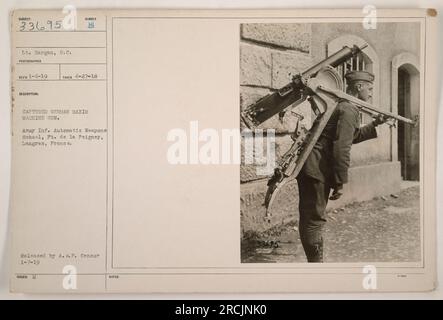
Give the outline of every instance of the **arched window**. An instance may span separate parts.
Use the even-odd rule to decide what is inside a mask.
[[[347,87],[346,80],[344,76],[349,71],[361,71],[359,70],[367,71],[372,73],[373,65],[372,61],[365,53],[361,52],[355,56],[346,61],[340,65],[336,68],[339,73],[342,77],[344,84],[344,89]]]
[[[355,45],[360,47],[365,44],[369,45],[361,52],[354,57],[343,63],[336,68],[340,75],[342,76],[345,90],[347,85],[344,76],[348,71],[358,70],[362,70],[370,72],[374,75],[373,93],[372,102],[375,106],[379,106],[379,85],[380,81],[379,62],[378,56],[375,51],[366,40],[354,35],[343,35],[331,41],[327,44],[327,54],[328,56],[333,54],[345,46],[352,47]],[[370,121],[369,116],[365,115],[361,115],[361,119],[363,124]]]

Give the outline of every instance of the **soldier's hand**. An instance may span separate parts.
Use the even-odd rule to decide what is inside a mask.
[[[336,185],[333,189],[332,195],[328,198],[331,200],[337,200],[342,196],[343,192],[342,193],[343,185]]]
[[[379,115],[375,116],[373,122],[374,126],[377,126],[381,124],[386,123],[389,118],[383,114],[377,114]]]

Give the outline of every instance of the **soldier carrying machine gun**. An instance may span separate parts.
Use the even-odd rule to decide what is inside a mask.
[[[253,129],[274,115],[284,113],[289,106],[293,108],[308,100],[316,117],[310,130],[306,130],[299,122],[292,136],[293,144],[280,160],[269,181],[264,203],[268,216],[276,196],[281,188],[288,182],[297,178],[300,198],[299,207],[300,216],[299,225],[300,237],[309,262],[323,262],[323,240],[322,233],[325,220],[325,211],[328,200],[337,200],[342,194],[343,184],[347,183],[347,173],[349,166],[351,145],[377,137],[376,126],[387,121],[393,127],[398,120],[412,125],[417,125],[418,119],[412,120],[380,109],[367,102],[371,98],[374,75],[365,71],[349,71],[345,76],[348,81],[347,93],[343,92],[343,80],[334,68],[361,52],[367,45],[360,47],[344,47],[336,53],[300,74],[294,76],[290,83],[273,93],[265,96],[244,110],[241,115],[242,120],[249,129]],[[370,124],[360,127],[360,111],[370,115],[375,119]]]

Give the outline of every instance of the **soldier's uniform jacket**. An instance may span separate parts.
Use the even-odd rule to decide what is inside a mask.
[[[348,183],[348,170],[350,163],[350,151],[352,145],[366,140],[376,138],[377,134],[375,127],[372,122],[360,128],[360,118],[358,109],[350,102],[342,100],[338,104],[321,135],[307,159],[300,173],[302,175],[306,175],[310,177],[332,186]]]

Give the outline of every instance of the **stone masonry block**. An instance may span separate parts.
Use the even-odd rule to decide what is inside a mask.
[[[254,152],[256,151],[255,147],[248,149],[247,147],[247,143],[250,142],[254,143],[253,138],[242,138],[241,143],[241,155],[240,178],[241,182],[245,182],[255,180],[266,178],[268,177],[268,174],[262,173],[261,175],[260,171],[257,171],[258,164],[256,162],[256,158]],[[277,163],[284,153],[289,149],[292,144],[292,140],[289,134],[282,136],[275,136],[275,157],[276,155],[275,163]],[[268,141],[265,136],[263,139],[263,157],[267,159],[268,151]],[[249,151],[254,163],[245,164],[245,153]]]
[[[271,87],[271,53],[269,49],[254,45],[246,44],[242,43],[240,47],[240,85],[247,85],[267,87]]]
[[[312,61],[311,57],[307,54],[300,53],[296,52],[285,52],[274,51],[272,54],[272,81],[271,86],[276,89],[283,87],[291,81],[292,76],[302,72],[306,70],[312,66]]]
[[[295,23],[280,23],[276,24],[270,23],[253,23],[249,24],[243,24],[241,30],[241,35],[243,39],[247,39],[263,43],[300,51],[308,53],[310,52],[311,37],[311,25],[305,23],[301,24]]]

